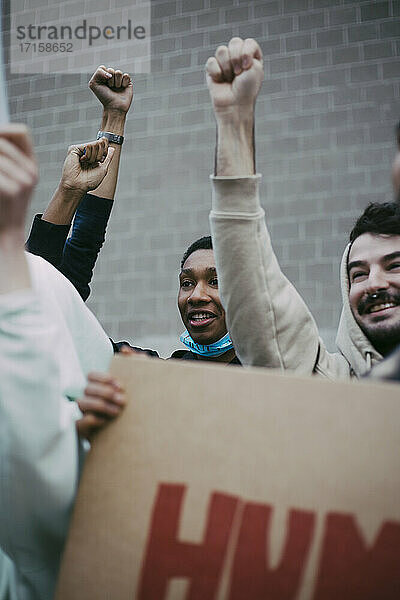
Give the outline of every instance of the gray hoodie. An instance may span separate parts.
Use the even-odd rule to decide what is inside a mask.
[[[350,309],[348,297],[349,285],[347,273],[347,258],[349,247],[345,250],[341,267],[341,279],[343,299],[343,309],[338,331],[337,342],[339,353],[329,353],[319,335],[317,326],[308,308],[293,285],[282,272],[273,250],[265,221],[265,214],[259,202],[259,190],[260,174],[250,177],[212,177],[213,193],[210,223],[221,297],[226,313],[227,326],[240,361],[245,365],[268,367],[294,371],[298,374],[309,375],[317,373],[332,379],[362,375],[383,358],[372,346],[355,321]]]
[[[348,255],[351,247],[349,243],[343,254],[340,269],[341,287],[343,306],[338,328],[336,339],[336,344],[341,354],[345,357],[351,368],[352,372],[351,374],[359,377],[365,374],[376,364],[380,362],[383,358],[381,354],[374,348],[355,320],[350,307],[349,298],[349,282],[347,266],[348,262]]]

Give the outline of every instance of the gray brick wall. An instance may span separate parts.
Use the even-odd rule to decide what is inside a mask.
[[[152,74],[135,76],[135,103],[128,121],[117,196],[106,242],[95,272],[90,305],[110,335],[161,349],[165,353],[174,348],[181,328],[176,308],[177,280],[179,259],[189,242],[209,231],[210,190],[208,176],[213,167],[215,129],[203,76],[204,63],[219,43],[227,42],[232,35],[257,37],[265,53],[265,81],[257,106],[257,168],[263,175],[262,199],[268,215],[273,242],[282,267],[306,300],[331,347],[340,311],[338,272],[340,256],[353,220],[370,200],[391,200],[390,166],[395,150],[393,128],[399,117],[400,73],[400,5],[398,1],[296,0],[152,0]],[[32,128],[41,167],[41,178],[31,212],[43,210],[57,182],[65,150],[70,143],[95,137],[101,113],[86,86],[88,77],[75,75],[34,76],[9,76],[9,94],[13,119],[26,122]]]

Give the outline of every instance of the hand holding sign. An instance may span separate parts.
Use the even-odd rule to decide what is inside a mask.
[[[126,398],[123,389],[113,377],[107,374],[93,372],[88,374],[88,382],[84,392],[84,397],[78,401],[79,407],[83,414],[83,417],[77,421],[77,430],[79,435],[85,438],[90,439],[92,435],[111,419],[119,415],[126,402]]]

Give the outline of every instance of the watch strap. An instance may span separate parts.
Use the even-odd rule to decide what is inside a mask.
[[[109,142],[110,142],[114,143],[118,145],[122,145],[124,141],[124,136],[115,134],[111,132],[101,131],[101,130],[97,132],[97,137],[96,139],[98,140],[103,137],[107,138]]]

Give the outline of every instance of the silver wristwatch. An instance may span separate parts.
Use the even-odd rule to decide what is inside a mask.
[[[98,140],[103,137],[107,138],[110,142],[120,145],[122,145],[124,140],[123,136],[119,135],[109,132],[101,131],[101,130],[97,132],[97,137],[96,139]]]

